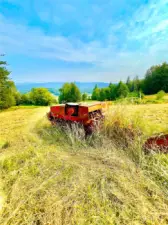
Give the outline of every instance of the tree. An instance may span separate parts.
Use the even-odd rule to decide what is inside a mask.
[[[128,87],[129,91],[133,91],[133,83],[130,78],[129,75],[126,82],[126,84]]]
[[[109,86],[110,95],[110,99],[108,100],[115,100],[116,98],[116,89],[117,85],[110,83]]]
[[[130,85],[131,80],[129,76],[128,75],[126,83],[128,87],[129,83]]]
[[[79,89],[76,85],[75,83],[71,83],[70,95],[71,99],[69,99],[73,102],[77,102],[81,101],[81,93]]]
[[[126,84],[121,81],[120,81],[116,88],[116,97],[119,98],[123,98],[127,97],[127,96],[129,92],[129,90]]]
[[[30,93],[26,93],[21,95],[21,100],[20,104],[27,105],[31,105],[32,103],[31,99],[30,98]]]
[[[83,93],[82,96],[82,101],[86,101],[88,99],[88,95],[85,93]]]
[[[21,104],[21,100],[22,96],[20,92],[16,91],[14,97],[15,97],[15,101],[17,106]]]
[[[101,88],[100,90],[99,99],[97,100],[102,101],[106,100],[106,89],[105,88]]]
[[[100,98],[100,90],[96,84],[94,90],[93,88],[92,96],[92,100],[99,100]]]
[[[109,87],[105,87],[107,88],[104,88],[105,95],[105,99],[103,100],[111,100],[110,92],[110,88]]]
[[[133,90],[130,91],[139,92],[140,90],[140,81],[137,75],[132,82],[132,88]]]
[[[60,103],[67,102],[77,102],[81,101],[81,93],[79,89],[76,85],[75,83],[65,83],[61,89],[59,90],[60,94],[59,97],[59,101]]]
[[[15,95],[17,91],[15,86],[14,82],[9,79],[10,71],[9,71],[6,69],[7,63],[6,61],[0,61],[0,109],[4,109],[14,105],[16,104]]]
[[[8,108],[12,106],[15,106],[16,104],[16,97],[15,99],[17,91],[17,90],[15,85],[13,81],[10,80],[6,82],[6,87],[4,91],[5,97],[4,108]]]
[[[35,105],[46,106],[51,104],[54,99],[50,92],[49,93],[48,89],[44,88],[33,88],[30,93],[29,95],[30,101],[31,103]]]
[[[166,62],[160,65],[153,66],[149,69],[147,70],[144,81],[143,82],[143,92],[146,94],[155,94],[159,91],[162,90],[166,92],[168,92],[168,65]]]

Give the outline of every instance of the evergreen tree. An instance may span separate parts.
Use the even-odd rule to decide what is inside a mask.
[[[97,100],[102,101],[103,101],[107,99],[106,96],[106,89],[105,88],[101,88],[100,90],[99,99]]]
[[[126,86],[127,85],[130,92],[134,91],[133,80],[132,82],[129,76],[128,77],[126,82]]]
[[[99,100],[100,98],[100,90],[96,84],[94,90],[93,88],[92,96],[92,100]]]
[[[81,99],[81,93],[79,89],[76,85],[75,83],[71,83],[71,85],[70,89],[71,87],[70,92],[70,101],[74,102],[78,102],[81,101],[82,97]]]
[[[116,98],[116,89],[117,85],[110,83],[109,85],[110,99],[108,100],[115,100]]]
[[[105,95],[105,99],[103,100],[111,100],[110,92],[110,88],[109,87],[105,87],[107,88],[104,88]]]
[[[147,70],[143,84],[142,89],[143,87],[143,92],[146,94],[155,94],[161,90],[168,92],[168,62],[167,64],[166,62],[161,65],[152,66],[151,68]]]
[[[17,91],[15,86],[14,82],[13,82],[9,79],[10,71],[8,71],[6,67],[7,65],[6,61],[0,61],[0,109],[4,109],[14,105],[16,104],[15,95]]]
[[[138,77],[139,76],[136,76],[133,81],[132,84],[133,88],[131,89],[134,89],[130,91],[139,92],[140,90],[140,81]]]
[[[126,84],[121,81],[120,81],[116,88],[116,97],[119,98],[123,98],[127,97],[127,96],[129,92],[129,90]]]

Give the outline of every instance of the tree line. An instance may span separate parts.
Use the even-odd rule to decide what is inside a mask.
[[[11,80],[9,76],[11,72],[7,69],[7,62],[5,61],[0,60],[0,109],[6,109],[12,106],[19,105],[23,105],[21,104],[28,105],[50,105],[51,103],[56,101],[53,95],[45,88],[33,88],[30,92],[25,94],[20,94],[22,93],[18,92],[14,82]]]
[[[139,79],[137,75],[132,81],[129,76],[126,82],[125,83],[121,81],[117,84],[112,84],[110,83],[108,87],[104,88],[100,88],[96,85],[92,93],[92,100],[97,100],[101,101],[108,100],[115,100],[120,98],[131,97],[142,97],[145,93],[146,95],[155,94],[161,91],[164,92],[168,93],[168,65],[166,62],[160,65],[153,66],[149,69],[147,71],[145,75],[144,79]]]
[[[163,92],[168,92],[168,63],[162,63],[164,64],[153,66],[147,70],[144,79],[139,79],[137,75],[132,81],[129,76],[125,83],[121,81],[117,84],[110,83],[108,87],[104,88],[100,88],[96,85],[92,93],[91,99],[100,101],[109,100],[115,100],[121,98],[132,97],[136,97],[143,96],[143,94],[155,94],[159,92],[161,93],[157,96],[163,95]],[[47,88],[33,88],[29,93],[23,94],[19,93],[16,88],[15,83],[9,78],[10,72],[7,68],[7,61],[0,61],[0,109],[5,109],[15,105],[49,105],[56,102],[56,99]],[[90,99],[86,93],[82,94],[76,84],[72,82],[73,83],[65,83],[59,91],[60,94],[58,99],[59,103],[74,102],[87,101],[85,100]]]

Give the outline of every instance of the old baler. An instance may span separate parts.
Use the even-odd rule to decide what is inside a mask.
[[[91,134],[96,127],[100,124],[104,117],[104,112],[106,111],[107,105],[106,103],[85,104],[72,103],[68,103],[66,104],[62,104],[50,107],[50,111],[48,114],[48,118],[51,122],[53,125],[58,124],[58,125],[76,123],[81,124],[84,128],[86,134]]]

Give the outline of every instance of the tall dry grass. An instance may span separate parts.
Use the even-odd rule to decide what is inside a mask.
[[[73,129],[67,128],[63,130],[58,127],[52,127],[46,119],[38,119],[30,131],[29,142],[34,141],[23,150],[18,145],[18,151],[1,159],[0,164],[1,177],[3,180],[3,190],[6,195],[6,202],[3,208],[0,220],[0,224],[19,225],[37,225],[84,224],[106,224],[136,225],[139,224],[168,224],[168,193],[167,189],[168,173],[168,159],[166,155],[157,154],[153,155],[145,155],[142,149],[142,145],[148,134],[144,121],[140,116],[132,116],[125,106],[118,106],[108,112],[103,129],[87,139],[84,138],[84,132],[81,128],[74,125]]]

